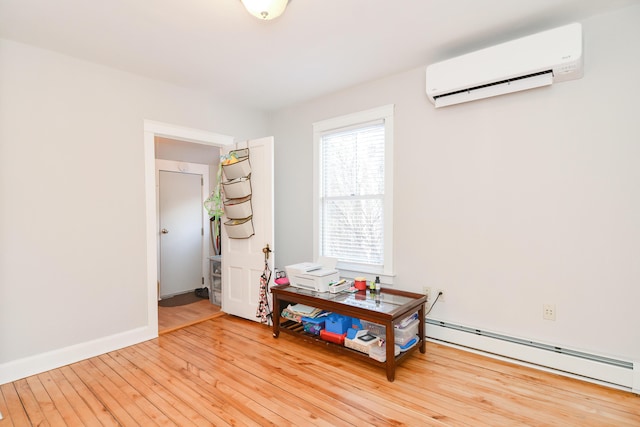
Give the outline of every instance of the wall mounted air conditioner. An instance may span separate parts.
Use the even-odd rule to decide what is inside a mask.
[[[582,26],[578,22],[511,41],[430,65],[426,68],[426,94],[436,108],[529,89],[549,85],[553,83],[582,78]]]

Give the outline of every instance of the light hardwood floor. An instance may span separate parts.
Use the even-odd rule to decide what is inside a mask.
[[[397,368],[395,383],[388,383],[383,369],[316,347],[309,347],[285,334],[274,340],[270,327],[224,315],[165,335],[152,340],[64,367],[0,386],[0,411],[5,417],[0,426],[62,425],[168,425],[189,426],[193,425],[376,426],[519,426],[640,426],[640,396],[518,366],[428,342],[426,354],[417,353]]]
[[[163,334],[210,319],[214,318],[223,314],[220,310],[220,306],[211,304],[208,299],[204,299],[184,306],[168,307],[158,306],[158,322],[159,334]]]

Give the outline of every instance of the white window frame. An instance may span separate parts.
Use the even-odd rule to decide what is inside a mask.
[[[385,139],[384,214],[384,263],[382,268],[376,268],[372,266],[366,266],[338,261],[337,267],[342,277],[349,278],[363,276],[372,281],[375,276],[379,276],[382,283],[386,285],[392,285],[394,276],[393,263],[394,254],[393,245],[393,168],[394,162],[393,158],[394,148],[393,138],[394,132],[393,122],[394,114],[394,105],[390,104],[381,107],[337,117],[313,123],[313,155],[314,159],[313,168],[313,250],[314,260],[319,259],[321,242],[320,235],[320,196],[321,192],[320,185],[320,143],[322,134],[328,131],[364,124],[378,120],[383,120],[385,125]]]

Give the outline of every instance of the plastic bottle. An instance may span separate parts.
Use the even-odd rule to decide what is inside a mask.
[[[378,294],[380,292],[381,286],[379,276],[376,276],[375,282],[375,290]]]

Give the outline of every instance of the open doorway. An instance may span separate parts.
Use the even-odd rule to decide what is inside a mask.
[[[220,294],[214,292],[213,276],[211,272],[211,257],[216,255],[210,232],[210,222],[202,203],[209,195],[216,184],[215,180],[220,156],[220,148],[212,146],[194,143],[156,136],[154,141],[156,164],[156,183],[158,190],[158,223],[160,230],[158,237],[158,287],[159,291],[158,314],[159,335],[212,317],[220,312]]]
[[[189,164],[204,166],[208,171],[207,175],[215,177],[218,167],[220,148],[233,143],[233,138],[226,136],[157,122],[145,121],[145,164],[147,219],[147,244],[148,254],[147,258],[148,290],[148,321],[150,326],[163,333],[220,315],[220,307],[211,303],[209,298],[203,299],[187,306],[170,307],[166,310],[158,306],[160,291],[159,281],[161,264],[159,256],[159,238],[162,232],[159,221],[157,191],[160,182],[156,168],[156,159],[177,165],[176,173],[189,173]],[[201,259],[202,271],[197,272],[206,288],[210,290],[209,256],[213,255],[213,246],[210,242],[208,228],[206,234],[206,244],[203,248]],[[211,190],[210,186],[216,183],[210,182],[203,191],[208,194]],[[202,225],[202,235],[206,228]],[[204,197],[199,203],[204,202]]]

